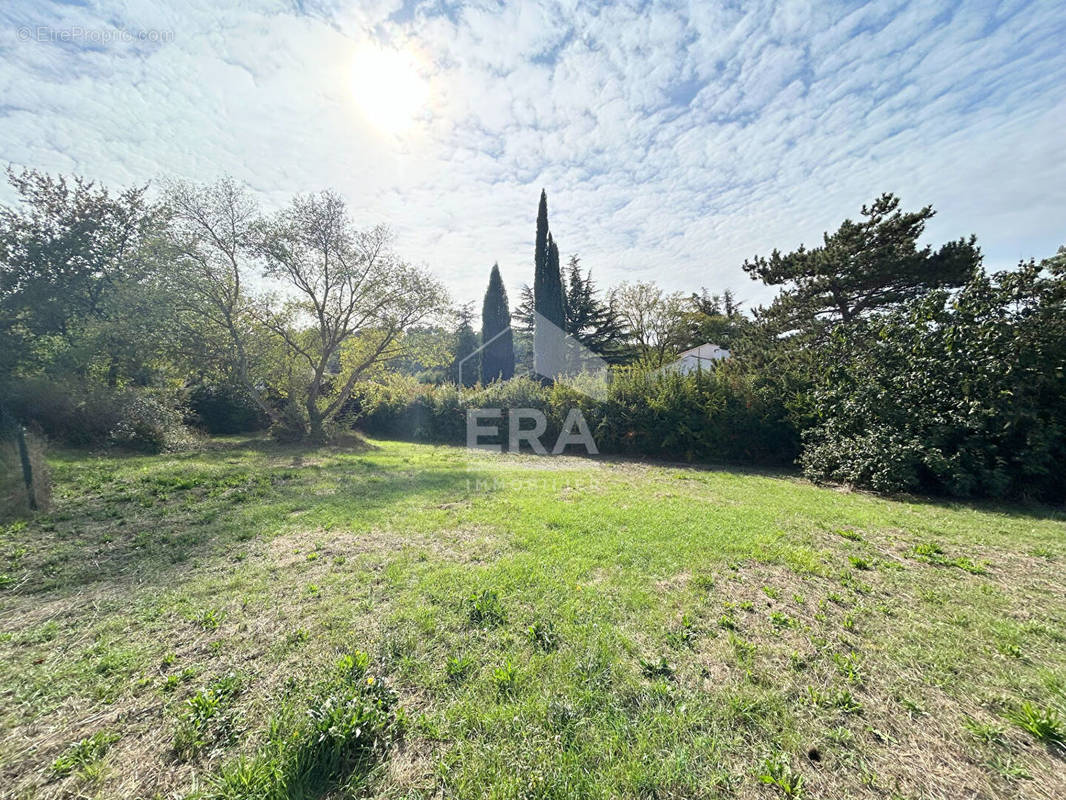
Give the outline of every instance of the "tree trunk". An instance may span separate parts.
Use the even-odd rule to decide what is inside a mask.
[[[326,441],[326,437],[324,425],[324,416],[318,408],[316,398],[312,396],[308,398],[306,406],[309,422],[309,438],[312,442],[321,443]]]

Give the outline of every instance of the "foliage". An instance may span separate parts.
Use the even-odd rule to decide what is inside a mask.
[[[466,440],[466,408],[503,410],[500,438],[484,437],[483,444],[506,443],[506,410],[528,408],[543,412],[548,423],[542,438],[550,443],[556,439],[571,408],[579,408],[589,425],[600,452],[715,461],[774,464],[790,463],[798,454],[799,435],[789,421],[787,411],[769,395],[760,392],[749,376],[721,368],[684,375],[673,372],[652,373],[636,368],[618,368],[605,388],[602,402],[579,389],[558,384],[547,387],[524,376],[496,383],[461,396],[454,387],[431,387],[395,378],[361,386],[356,424],[370,434],[429,441],[461,443]]]
[[[687,341],[681,345],[681,350],[708,343],[715,344],[726,349],[732,348],[751,326],[751,320],[742,313],[741,306],[731,290],[727,289],[721,294],[712,294],[704,287],[700,293],[691,295],[686,302],[687,310],[682,312]]]
[[[955,296],[941,290],[913,301],[898,310],[837,331],[819,360],[823,374],[814,396],[817,424],[804,434],[803,466],[807,475],[816,480],[846,483],[881,491],[930,491],[962,496],[1028,495],[1045,499],[1061,499],[1066,489],[1066,314],[1063,309],[1066,287],[1062,270],[1030,264],[994,276],[974,275]]]
[[[481,354],[477,352],[480,345],[479,339],[471,324],[472,312],[469,305],[459,309],[459,324],[453,336],[452,358],[448,374],[449,380],[454,383],[469,387],[476,385],[481,372]]]
[[[288,284],[297,299],[263,306],[259,312],[265,326],[284,341],[294,360],[307,370],[310,379],[299,388],[298,398],[307,413],[309,438],[320,441],[326,438],[325,426],[342,409],[360,376],[371,367],[396,355],[404,331],[443,308],[445,298],[443,287],[424,270],[401,261],[390,251],[391,235],[382,225],[365,232],[354,229],[343,199],[329,191],[294,199],[287,208],[256,226],[255,250],[264,259],[267,275]],[[301,319],[310,321],[310,329],[298,324]]]
[[[481,341],[484,347],[480,354],[480,371],[482,383],[488,384],[495,380],[508,380],[513,376],[515,365],[514,351],[507,294],[500,273],[498,263],[492,269],[488,286],[484,299],[482,313],[482,330]]]
[[[809,250],[803,247],[784,255],[775,249],[769,258],[758,256],[742,265],[745,272],[769,285],[785,287],[761,317],[777,331],[812,331],[828,320],[849,323],[873,312],[889,309],[916,298],[933,289],[958,286],[980,265],[980,254],[974,238],[947,243],[934,252],[930,246],[918,247],[917,243],[934,212],[929,205],[916,212],[899,211],[900,199],[890,194],[883,194],[869,206],[862,206],[862,221],[845,220],[836,232],[823,235],[823,245]]]
[[[564,290],[560,268],[558,247],[549,231],[546,192],[542,190],[537,216],[534,262],[535,266],[533,292],[535,310],[540,319],[534,319],[534,373],[550,378],[564,362],[562,333],[566,324]]]
[[[221,383],[205,382],[197,385],[190,390],[188,397],[189,410],[193,413],[195,424],[210,434],[233,434],[259,430],[266,426],[269,421],[251,395],[239,384],[231,382]]]
[[[157,323],[168,305],[157,297],[151,276],[159,261],[154,236],[161,218],[159,209],[146,200],[144,187],[128,189],[116,195],[81,178],[52,177],[30,169],[19,172],[8,168],[8,180],[21,205],[0,208],[0,366],[6,372],[71,371],[83,376],[98,366],[112,387],[122,378],[135,376],[145,369],[159,343],[166,338],[168,327]]]
[[[649,367],[659,367],[671,360],[689,342],[685,316],[685,297],[679,292],[667,293],[651,282],[621,283],[611,294],[611,301],[625,327],[634,349]]]
[[[167,240],[180,257],[176,285],[185,289],[184,315],[222,338],[220,361],[275,423],[295,435],[301,420],[290,412],[284,421],[278,408],[266,402],[263,385],[275,387],[289,405],[299,403],[303,416],[303,435],[319,441],[328,437],[327,427],[342,412],[358,378],[404,353],[412,339],[403,335],[442,309],[445,303],[444,289],[424,270],[401,261],[391,249],[391,234],[383,225],[367,230],[355,229],[342,198],[331,192],[295,197],[288,206],[271,217],[263,219],[240,187],[225,178],[214,186],[172,185],[169,195],[171,218]],[[247,291],[247,272],[260,264],[267,275],[288,290],[284,300],[269,294],[254,298]],[[264,346],[259,331],[266,331],[284,350],[283,369],[266,375],[256,351]]]
[[[120,448],[153,453],[185,449],[193,442],[192,435],[183,423],[183,416],[178,399],[164,392],[132,387],[109,388],[96,383],[77,379],[55,380],[44,378],[28,378],[13,383],[5,391],[9,408],[14,417],[38,430],[51,439],[75,446],[115,446]]]
[[[193,443],[192,437],[182,421],[182,414],[162,397],[144,392],[130,392],[123,397],[118,421],[108,434],[108,443],[119,448],[148,453],[156,453],[185,449]]]
[[[582,274],[579,256],[572,255],[565,271],[566,278],[565,305],[565,331],[585,348],[608,363],[622,363],[631,356],[627,346],[625,326],[616,306],[612,303],[601,299],[590,270]]]

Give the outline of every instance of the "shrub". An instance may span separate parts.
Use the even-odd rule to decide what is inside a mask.
[[[304,441],[307,436],[308,426],[308,418],[306,412],[293,402],[288,402],[283,407],[279,418],[270,428],[270,435],[277,442],[283,444],[290,444]]]
[[[1046,273],[1031,263],[1014,272],[973,276],[956,296],[939,290],[913,301],[896,311],[837,330],[822,354],[821,383],[813,394],[818,417],[815,426],[804,433],[803,469],[813,480],[845,483],[882,492],[925,491],[960,496],[1030,496],[1056,501],[1066,494],[1066,376],[1061,367],[1066,356],[1063,312],[1066,282],[1061,272]]]
[[[427,386],[399,375],[361,386],[351,407],[359,426],[371,435],[460,444],[466,441],[466,408],[501,409],[505,420],[509,409],[528,408],[540,410],[548,423],[541,440],[548,446],[556,440],[571,408],[579,408],[601,452],[738,463],[787,464],[798,456],[798,437],[783,406],[759,391],[751,377],[724,369],[683,375],[670,372],[649,372],[634,368],[618,368],[609,383],[603,377],[579,376],[569,383],[546,386],[525,376],[461,392],[455,385]],[[506,425],[502,425],[498,438],[482,437],[482,444],[506,444]]]
[[[131,393],[123,398],[118,421],[108,434],[108,444],[125,449],[149,453],[156,453],[184,449],[192,443],[191,434],[183,424],[181,413],[157,397],[144,393]]]
[[[228,384],[200,384],[192,389],[189,395],[188,405],[194,416],[194,424],[211,434],[233,434],[261,430],[267,426],[268,420],[250,395],[240,387]]]
[[[178,402],[160,391],[139,387],[107,387],[72,379],[56,380],[41,378],[29,378],[16,381],[5,387],[10,410],[15,418],[41,432],[50,439],[74,446],[111,446],[152,453],[183,449],[193,442],[192,436],[183,423],[184,414]]]

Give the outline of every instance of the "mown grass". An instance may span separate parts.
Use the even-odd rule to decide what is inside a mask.
[[[3,529],[0,544],[0,786],[10,797],[659,797],[958,797],[1066,796],[1063,719],[1066,714],[1066,523],[1057,511],[890,500],[814,487],[788,476],[633,463],[477,453],[455,448],[380,442],[357,448],[294,449],[232,438],[199,453],[151,457],[54,456],[51,511]]]

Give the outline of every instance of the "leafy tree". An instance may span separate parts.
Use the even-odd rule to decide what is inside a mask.
[[[1040,265],[1031,263],[990,277],[976,272],[956,294],[942,289],[912,300],[901,307],[835,332],[818,360],[820,378],[814,394],[816,425],[804,434],[803,468],[812,479],[836,481],[883,491],[930,491],[962,496],[999,496],[1027,494],[1060,501],[1066,491],[1066,273],[1061,262],[1051,259]]]
[[[563,366],[565,358],[563,337],[561,332],[565,330],[565,300],[559,261],[559,250],[549,231],[548,224],[546,191],[542,190],[538,212],[535,245],[534,304],[536,312],[544,321],[536,320],[534,326],[534,372],[548,379]]]
[[[370,368],[402,353],[403,333],[443,309],[447,297],[441,285],[425,271],[401,261],[391,250],[391,234],[382,225],[362,232],[353,227],[343,199],[331,191],[295,197],[288,207],[256,226],[256,251],[264,258],[266,275],[286,283],[295,298],[283,303],[265,301],[258,311],[265,325],[285,342],[286,346],[309,371],[309,379],[299,387],[299,399],[307,417],[309,438],[317,441],[326,437],[324,426],[342,409],[358,379]]]
[[[803,247],[784,255],[775,249],[769,258],[757,256],[743,264],[744,271],[768,285],[784,287],[771,306],[760,313],[764,321],[779,331],[815,332],[834,322],[850,323],[863,316],[898,306],[933,289],[956,287],[965,282],[981,262],[975,237],[947,243],[934,251],[930,246],[918,247],[918,241],[934,211],[929,205],[915,212],[899,211],[900,200],[892,194],[883,194],[869,206],[862,206],[860,221],[845,220],[836,232],[823,234],[823,245],[809,250]]]
[[[171,243],[181,258],[176,280],[186,291],[184,315],[221,334],[222,350],[243,387],[286,435],[324,439],[327,425],[340,413],[360,377],[405,352],[419,339],[415,330],[445,305],[445,292],[427,272],[404,263],[391,250],[391,234],[381,226],[363,232],[353,227],[343,200],[331,192],[295,197],[288,207],[264,220],[241,188],[228,179],[208,187],[173,185],[168,199],[172,215]],[[283,299],[269,294],[253,297],[247,289],[249,271],[261,265],[267,277],[278,281],[287,289]]]
[[[659,367],[668,362],[687,342],[687,333],[685,321],[685,299],[681,293],[666,293],[652,282],[621,283],[611,294],[611,301],[625,325],[631,344],[642,360],[649,366]]]
[[[161,352],[170,326],[162,320],[169,310],[153,279],[162,261],[157,243],[162,217],[159,209],[145,198],[146,187],[130,188],[116,195],[81,178],[53,177],[31,169],[20,172],[8,168],[8,180],[20,200],[20,206],[0,208],[0,365],[7,369],[48,370],[88,375],[97,364],[109,384],[139,376]]]
[[[175,256],[175,264],[168,276],[178,312],[178,322],[185,341],[200,365],[209,365],[237,384],[273,422],[278,422],[277,409],[267,401],[263,388],[279,381],[277,371],[268,381],[266,365],[279,367],[277,354],[259,322],[253,297],[248,289],[249,278],[258,268],[254,250],[259,211],[245,189],[232,178],[224,177],[209,186],[175,181],[167,183],[168,243]]]
[[[482,341],[484,345],[481,355],[481,373],[482,383],[487,384],[495,380],[509,380],[514,374],[515,360],[507,294],[497,264],[491,270],[489,284],[483,301],[482,318]]]
[[[682,349],[707,343],[711,343],[730,350],[750,324],[750,320],[741,312],[742,303],[738,302],[731,290],[726,289],[722,294],[711,294],[704,287],[699,294],[693,293],[688,300],[689,310],[685,311],[686,341]]]

